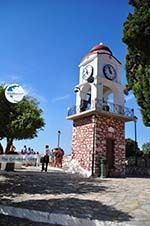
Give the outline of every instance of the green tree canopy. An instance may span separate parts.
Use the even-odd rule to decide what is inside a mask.
[[[135,96],[143,117],[143,121],[146,126],[150,126],[150,69],[150,0],[130,0],[129,2],[134,8],[134,12],[129,14],[125,23],[124,22],[123,38],[123,42],[127,44],[128,48],[128,52],[126,58],[126,73],[129,90],[132,89]]]
[[[42,110],[38,107],[38,102],[34,99],[30,97],[24,97],[24,99],[20,102],[16,104],[13,104],[7,101],[4,94],[5,90],[3,86],[1,84],[0,89],[0,138],[1,140],[5,138],[7,139],[7,143],[6,152],[10,151],[9,150],[10,145],[12,144],[13,140],[30,139],[31,139],[37,136],[38,130],[43,129],[44,125],[45,125],[44,120],[41,115],[42,114]]]
[[[127,158],[131,156],[135,156],[135,150],[139,151],[137,150],[139,150],[137,141],[135,144],[135,141],[129,138],[127,138],[126,140],[125,138],[125,143],[126,157]]]
[[[150,142],[146,142],[148,143],[144,143],[142,146],[142,151],[145,153],[150,153]]]

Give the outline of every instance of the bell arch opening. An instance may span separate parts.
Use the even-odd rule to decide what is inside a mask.
[[[89,83],[85,83],[87,84],[84,84],[80,90],[80,99],[81,97],[80,106],[80,112],[82,112],[86,110],[89,110],[91,106],[91,85]]]
[[[114,103],[114,97],[115,95],[112,89],[106,86],[104,86],[103,89],[103,101],[102,99],[103,103],[103,110],[108,111],[110,111],[112,103],[113,105]]]
[[[121,101],[121,94],[119,92],[118,88],[114,86],[114,87],[112,86],[111,88],[107,86],[104,86],[103,89],[103,110],[108,111],[110,111],[114,113],[120,114],[124,114],[124,106],[121,102],[120,99]]]

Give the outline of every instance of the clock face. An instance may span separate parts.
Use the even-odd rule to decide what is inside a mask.
[[[93,75],[93,67],[91,65],[87,65],[84,69],[83,67],[82,76],[82,77],[85,81],[86,80]]]
[[[110,80],[114,80],[116,78],[117,74],[115,68],[110,64],[106,64],[103,68],[103,72],[105,77]]]

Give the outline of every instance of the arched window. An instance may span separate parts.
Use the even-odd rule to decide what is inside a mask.
[[[91,85],[87,83],[88,84],[84,84],[81,89],[80,94],[81,99],[80,108],[80,112],[82,112],[86,110],[90,109],[91,103]]]

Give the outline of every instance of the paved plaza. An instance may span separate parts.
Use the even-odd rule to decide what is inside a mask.
[[[122,179],[112,178],[103,179],[97,178],[84,178],[78,175],[66,173],[62,170],[49,169],[48,173],[40,172],[40,168],[32,168],[28,167],[28,170],[12,172],[8,172],[0,171],[0,225],[19,226],[31,225],[44,226],[78,226],[119,225],[125,225],[150,226],[150,178],[126,178]]]

